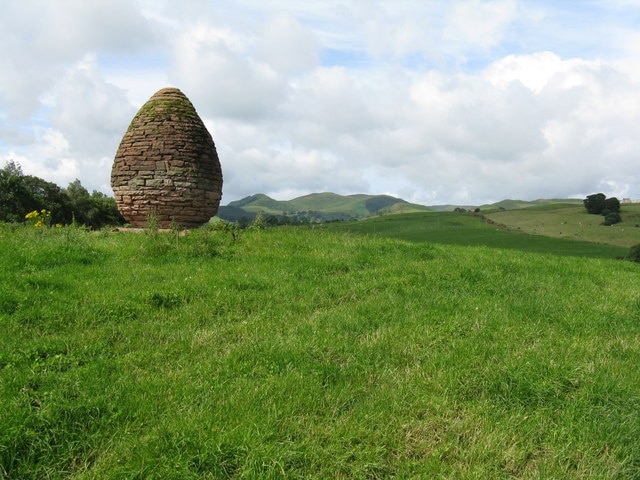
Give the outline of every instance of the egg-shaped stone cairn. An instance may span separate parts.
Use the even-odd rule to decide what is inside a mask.
[[[152,218],[161,229],[176,226],[186,228],[201,226],[217,213],[222,193],[222,172],[214,141],[189,99],[178,88],[163,88],[154,94],[137,112],[123,137],[115,156],[111,174],[111,184],[119,211],[132,227],[146,227]]]

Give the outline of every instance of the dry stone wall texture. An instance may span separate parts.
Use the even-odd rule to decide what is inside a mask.
[[[160,227],[165,228],[174,225],[187,228],[202,225],[215,215],[218,209],[222,192],[222,171],[213,139],[190,101],[178,88],[164,88],[155,93],[141,108],[133,119],[120,144],[115,157],[111,175],[111,183],[119,210],[125,219],[134,227],[145,227],[151,215],[156,218]]]

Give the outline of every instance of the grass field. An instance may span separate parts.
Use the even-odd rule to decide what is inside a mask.
[[[180,237],[172,233],[86,232],[72,228],[41,230],[0,224],[0,477],[13,479],[192,478],[634,478],[640,477],[640,300],[637,264],[624,261],[543,254],[482,246],[461,246],[364,236],[321,229],[289,228],[245,231],[235,240],[226,232],[201,229]]]
[[[601,258],[614,258],[627,255],[629,247],[602,242],[597,244],[597,239],[583,235],[581,242],[573,238],[555,238],[534,232],[528,234],[518,226],[524,223],[520,218],[530,218],[530,210],[537,210],[533,208],[526,208],[515,213],[503,212],[486,216],[497,222],[509,222],[509,226],[486,222],[482,216],[452,212],[435,212],[415,213],[381,216],[355,222],[333,223],[327,224],[323,227],[332,230],[395,238],[415,242],[429,242],[453,245],[476,246],[510,249],[529,252]],[[614,227],[597,226],[611,235]],[[634,241],[626,241],[630,246],[640,242],[639,237]],[[586,215],[596,219],[602,221],[600,216]],[[640,236],[640,227],[633,232]],[[547,222],[551,214],[546,213]]]
[[[610,226],[601,225],[603,220],[601,216],[588,214],[582,205],[553,205],[516,210],[509,210],[490,213],[485,215],[496,222],[517,228],[526,233],[566,239],[587,241],[628,247],[640,243],[640,204],[623,204],[620,212],[623,222]]]

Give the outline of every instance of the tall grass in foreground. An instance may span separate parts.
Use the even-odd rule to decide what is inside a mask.
[[[286,228],[245,232],[235,241],[227,232],[195,231],[183,237],[172,234],[90,233],[75,229],[39,231],[0,225],[0,477],[9,478],[575,478],[640,478],[640,296],[637,264],[620,261],[558,257],[487,248],[413,243],[315,230]]]

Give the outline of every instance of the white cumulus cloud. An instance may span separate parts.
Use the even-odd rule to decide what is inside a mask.
[[[0,161],[18,160],[24,171],[64,185],[77,177],[87,188],[109,192],[110,167],[117,145],[135,112],[154,92],[165,86],[178,86],[190,99],[214,135],[224,174],[223,203],[259,192],[281,198],[323,190],[341,193],[388,193],[425,204],[446,203],[478,204],[502,199],[579,196],[599,191],[612,195],[640,198],[636,156],[640,123],[640,52],[635,18],[640,14],[640,6],[633,2],[536,2],[532,0],[456,0],[452,2],[332,0],[312,2],[240,0],[130,1],[33,0],[3,5],[0,25]]]

